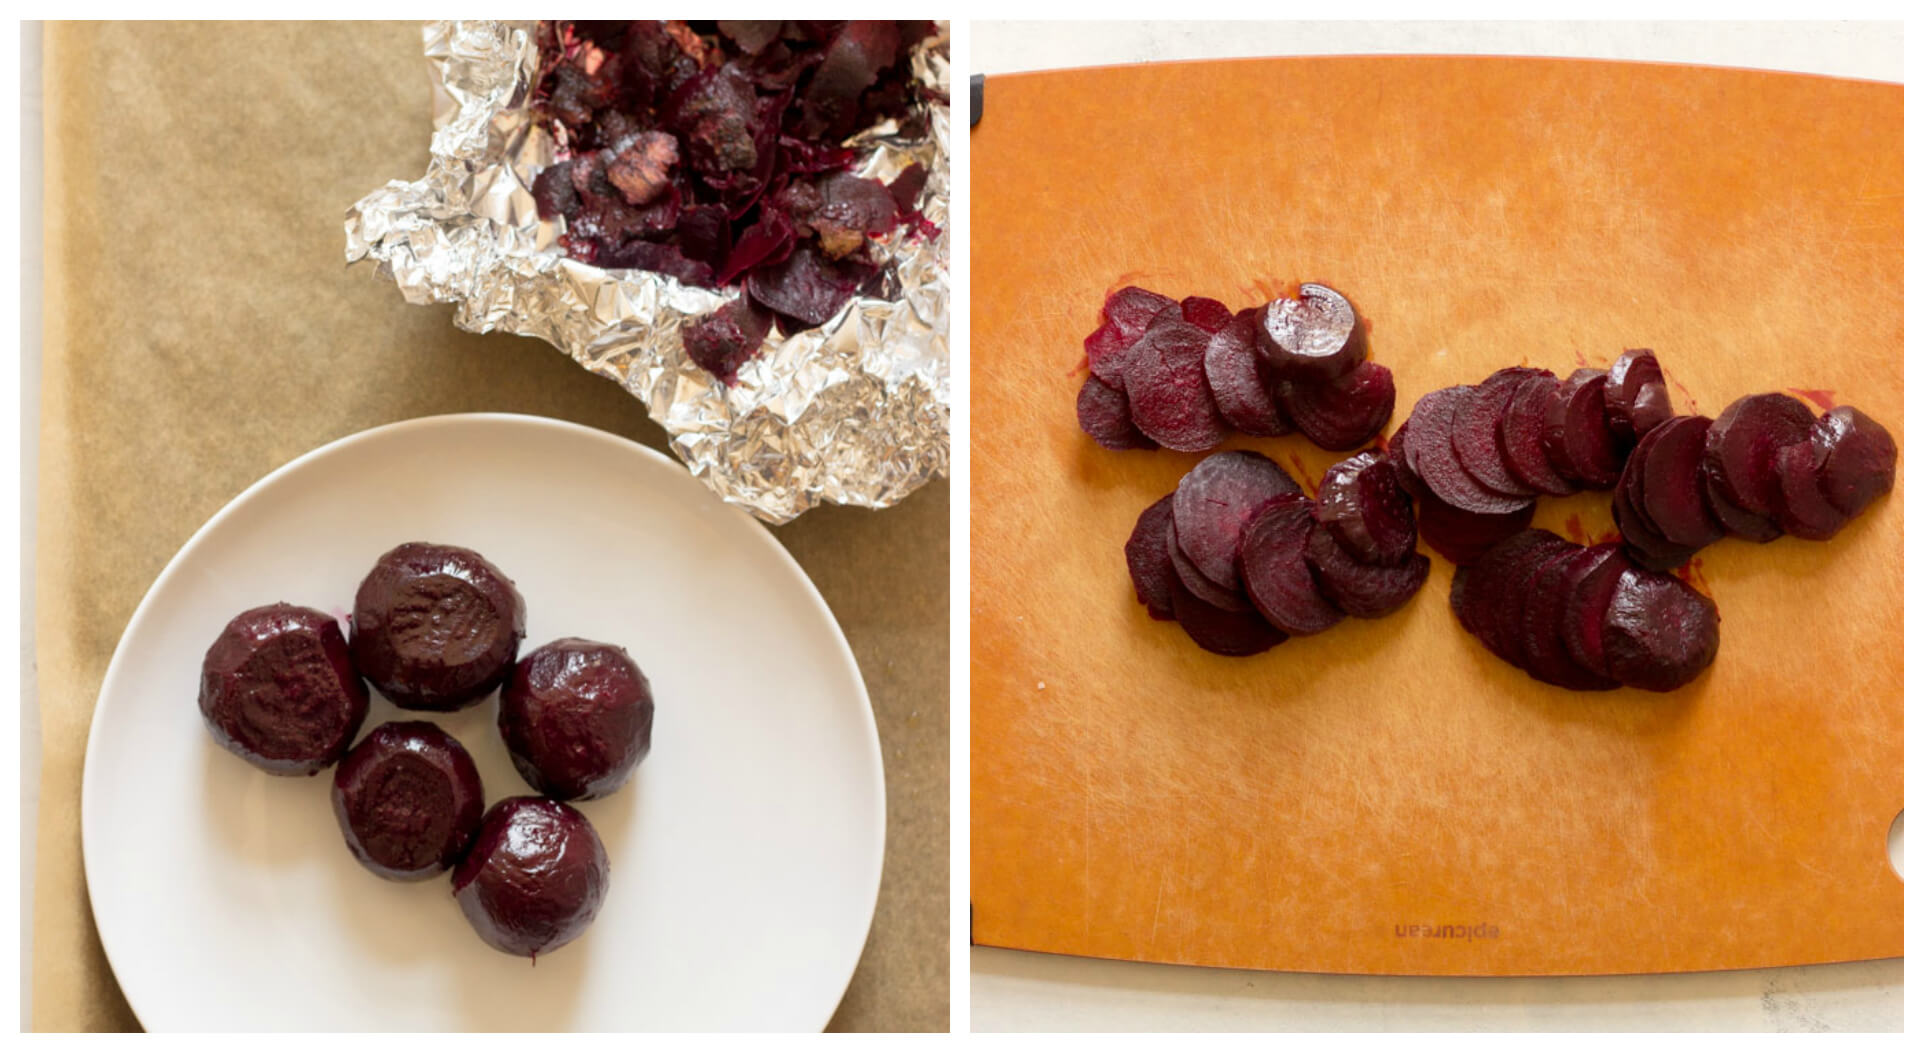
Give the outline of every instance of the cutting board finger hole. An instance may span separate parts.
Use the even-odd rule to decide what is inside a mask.
[[[1887,851],[1890,865],[1900,879],[1904,878],[1903,852],[1904,812],[1900,809],[1890,826],[1887,837]]]

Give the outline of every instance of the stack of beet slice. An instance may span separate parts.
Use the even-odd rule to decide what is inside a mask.
[[[1244,657],[1265,651],[1289,637],[1323,632],[1347,616],[1383,617],[1404,605],[1428,578],[1429,558],[1415,552],[1415,514],[1387,461],[1371,450],[1332,466],[1315,501],[1304,495],[1294,480],[1268,458],[1250,451],[1229,451],[1206,457],[1167,495],[1142,512],[1124,550],[1137,597],[1154,619],[1178,621],[1196,643],[1215,654]]]
[[[1394,407],[1395,391],[1390,369],[1368,360],[1365,327],[1343,295],[1325,286],[1304,283],[1296,296],[1234,313],[1216,300],[1193,296],[1182,301],[1132,286],[1113,292],[1104,303],[1101,325],[1084,341],[1089,375],[1078,395],[1077,412],[1082,429],[1104,447],[1116,450],[1165,448],[1200,453],[1216,446],[1233,430],[1264,438],[1300,432],[1320,447],[1337,451],[1360,447],[1385,426]]]
[[[1678,578],[1634,565],[1617,544],[1582,547],[1539,529],[1525,529],[1497,543],[1475,559],[1458,567],[1452,583],[1450,607],[1465,629],[1494,654],[1538,680],[1571,690],[1604,690],[1625,686],[1660,692],[1675,690],[1696,678],[1714,659],[1719,643],[1719,611],[1710,600]]]

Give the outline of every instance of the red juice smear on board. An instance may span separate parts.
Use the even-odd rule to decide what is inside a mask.
[[[1579,516],[1572,513],[1566,520],[1565,527],[1571,540],[1587,546],[1597,544],[1589,536]]]
[[[1691,393],[1673,376],[1665,376],[1665,382],[1668,387],[1682,393],[1684,401],[1690,415],[1696,415],[1700,413],[1698,404]]]
[[[1295,470],[1296,475],[1303,480],[1303,486],[1307,495],[1313,499],[1319,495],[1320,477],[1310,472],[1307,466],[1298,454],[1293,451],[1287,454],[1287,459]]]

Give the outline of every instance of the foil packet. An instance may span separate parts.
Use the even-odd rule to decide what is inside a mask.
[[[855,174],[888,182],[916,162],[929,173],[916,207],[939,232],[934,238],[901,227],[880,241],[884,297],[856,297],[825,325],[787,336],[771,331],[760,352],[740,369],[737,383],[727,387],[683,354],[679,330],[743,293],[694,287],[654,272],[603,269],[568,258],[558,242],[563,222],[540,220],[530,191],[535,175],[555,160],[555,142],[530,105],[541,61],[532,21],[438,21],[422,31],[435,85],[430,165],[418,181],[391,181],[346,210],[346,261],[374,261],[376,277],[393,281],[410,304],[454,303],[456,327],[473,332],[504,331],[547,340],[588,370],[622,384],[669,434],[674,454],[711,490],[770,524],[784,523],[822,502],[877,508],[890,506],[948,470],[950,405],[949,306],[949,106],[921,100],[926,134],[907,136],[896,121],[885,121],[844,141],[859,151]],[[948,26],[941,21],[938,34],[918,44],[910,62],[915,81],[947,100],[949,86]]]

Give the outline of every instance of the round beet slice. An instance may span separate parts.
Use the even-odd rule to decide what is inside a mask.
[[[1609,378],[1603,372],[1588,368],[1575,371],[1561,383],[1545,407],[1545,451],[1558,473],[1591,489],[1608,489],[1615,484],[1622,469],[1624,459],[1608,426],[1604,411],[1604,390]]]
[[[1498,371],[1470,390],[1470,394],[1459,400],[1451,429],[1451,442],[1458,461],[1470,476],[1489,490],[1519,496],[1534,496],[1535,488],[1509,471],[1503,456],[1499,431],[1512,396],[1521,382],[1548,372],[1521,367],[1510,367]]]
[[[1240,612],[1253,610],[1239,582],[1233,587],[1218,585],[1201,572],[1183,552],[1178,543],[1172,516],[1172,520],[1166,536],[1165,546],[1178,581],[1190,594],[1225,611]]]
[[[1588,556],[1573,566],[1569,573],[1567,596],[1561,614],[1560,634],[1569,657],[1592,676],[1611,679],[1604,650],[1603,631],[1605,616],[1620,581],[1631,565],[1619,544],[1591,545],[1587,550]]]
[[[1104,317],[1127,336],[1139,336],[1146,332],[1154,320],[1167,309],[1177,305],[1177,301],[1170,297],[1134,286],[1127,286],[1112,293],[1106,298],[1103,310]]]
[[[1129,353],[1140,339],[1140,335],[1126,337],[1112,322],[1106,321],[1084,340],[1085,358],[1092,376],[1098,377],[1111,386],[1119,388],[1123,384]]]
[[[1672,414],[1661,367],[1650,349],[1632,349],[1624,352],[1611,366],[1604,389],[1604,406],[1609,429],[1627,449],[1651,428]]]
[[[1514,558],[1490,568],[1498,577],[1488,594],[1493,610],[1484,617],[1493,629],[1498,645],[1497,654],[1513,665],[1527,671],[1524,643],[1524,621],[1525,607],[1542,568],[1559,555],[1574,551],[1581,547],[1554,534],[1543,532],[1546,536],[1532,535],[1532,541],[1517,552]]]
[[[1263,504],[1247,522],[1240,551],[1240,565],[1246,591],[1261,615],[1277,628],[1292,635],[1308,635],[1328,629],[1344,618],[1343,612],[1321,594],[1306,558],[1310,534],[1316,525],[1310,500],[1299,494],[1281,494]]]
[[[505,953],[533,959],[569,943],[585,932],[603,905],[609,882],[609,861],[603,845],[589,820],[570,805],[542,798],[512,797],[498,802],[486,812],[472,847],[451,875],[455,898],[474,930],[489,945]]]
[[[1278,400],[1298,431],[1324,450],[1347,450],[1361,446],[1385,427],[1394,409],[1395,389],[1392,371],[1379,363],[1364,361],[1344,375],[1327,381],[1285,380],[1278,383]]]
[[[1873,501],[1892,490],[1895,478],[1896,445],[1889,432],[1866,414],[1849,405],[1830,410],[1818,423],[1816,431],[1831,448],[1818,471],[1818,486],[1833,506],[1850,518],[1858,515]]]
[[[1305,553],[1316,583],[1323,595],[1345,614],[1365,619],[1384,617],[1401,608],[1421,589],[1429,574],[1430,559],[1417,553],[1398,565],[1386,566],[1362,562],[1346,550],[1328,527],[1318,524],[1310,531]]]
[[[1603,618],[1603,644],[1609,673],[1625,685],[1655,692],[1673,691],[1695,679],[1714,660],[1720,641],[1718,610],[1710,600],[1676,577],[1632,567],[1624,572]]]
[[[1418,497],[1427,491],[1410,458],[1407,443],[1408,426],[1407,421],[1394,432],[1386,446],[1386,453],[1400,487],[1413,498]]]
[[[1533,505],[1534,497],[1500,493],[1482,485],[1466,472],[1454,450],[1451,434],[1459,408],[1474,390],[1470,386],[1460,385],[1430,392],[1421,397],[1412,409],[1407,425],[1409,430],[1405,450],[1410,465],[1435,497],[1463,511],[1486,515],[1504,515]]]
[[[1380,566],[1402,565],[1414,553],[1416,537],[1415,513],[1409,495],[1402,489],[1387,455],[1370,449],[1338,462],[1325,473],[1316,500],[1316,518],[1329,529],[1350,555],[1362,562]]]
[[[1709,485],[1733,506],[1759,516],[1769,516],[1776,483],[1776,460],[1778,449],[1810,438],[1816,419],[1802,402],[1777,392],[1741,397],[1726,408],[1711,426],[1706,439],[1705,467]]]
[[[1174,493],[1162,497],[1143,511],[1125,545],[1125,558],[1138,602],[1144,605],[1154,620],[1171,620],[1174,616],[1171,597],[1177,581],[1176,572],[1170,556],[1169,538],[1172,525]]]
[[[1773,518],[1789,535],[1808,540],[1827,540],[1835,535],[1848,523],[1850,516],[1830,503],[1823,493],[1818,480],[1823,463],[1831,451],[1819,440],[1814,439],[1783,447],[1777,455],[1778,489],[1774,495]]]
[[[1580,488],[1577,483],[1562,476],[1551,462],[1546,447],[1546,410],[1559,385],[1558,379],[1546,369],[1526,377],[1514,388],[1498,428],[1499,445],[1505,466],[1513,476],[1538,493],[1559,496],[1573,495]]]
[[[1650,447],[1640,444],[1627,463],[1612,497],[1612,515],[1626,543],[1627,554],[1642,566],[1657,570],[1667,570],[1684,564],[1698,550],[1670,542],[1649,520],[1641,505],[1645,459]]]
[[[1206,651],[1228,657],[1244,657],[1258,654],[1286,640],[1288,636],[1252,610],[1229,611],[1197,597],[1179,584],[1172,595],[1175,618],[1191,639]]]
[[[1183,477],[1176,490],[1173,523],[1180,550],[1208,580],[1225,589],[1237,589],[1236,554],[1244,526],[1257,507],[1276,495],[1302,493],[1295,481],[1269,458],[1251,451],[1221,451],[1202,460]]]
[[[1639,443],[1639,455],[1643,456],[1640,510],[1651,525],[1674,545],[1697,550],[1715,542],[1725,534],[1721,523],[1714,517],[1704,492],[1703,453],[1710,420],[1699,415],[1673,416],[1649,431]]]
[[[1217,410],[1208,385],[1204,361],[1210,335],[1200,328],[1178,320],[1159,322],[1146,333],[1129,356],[1124,385],[1134,423],[1143,434],[1163,446],[1185,452],[1202,452],[1220,444],[1228,430]]]
[[[426,879],[456,864],[465,854],[480,825],[485,801],[478,771],[470,755],[458,741],[436,725],[423,721],[386,722],[366,736],[337,766],[331,797],[333,809],[350,852],[370,871],[388,880],[411,881]]]
[[[1590,671],[1574,661],[1563,641],[1561,629],[1571,590],[1577,577],[1598,558],[1593,548],[1573,547],[1559,553],[1546,562],[1526,591],[1522,623],[1523,669],[1533,677],[1550,684],[1572,690],[1605,690],[1619,686],[1613,679]]]
[[[1265,308],[1258,338],[1259,347],[1281,374],[1290,378],[1335,379],[1353,370],[1367,356],[1367,334],[1350,301],[1336,290],[1320,284],[1304,283],[1299,287],[1297,297],[1274,300]]]
[[[198,702],[205,723],[216,743],[262,770],[278,775],[313,775],[345,755],[368,712],[370,701],[366,686],[352,664],[348,646],[334,617],[318,610],[286,604],[275,604],[246,610],[228,622],[204,656]]]
[[[1085,380],[1077,397],[1077,417],[1082,430],[1103,447],[1111,450],[1154,449],[1158,445],[1140,432],[1132,420],[1128,399],[1124,392],[1111,386],[1092,373]]]
[[[1211,337],[1205,353],[1205,373],[1217,408],[1228,425],[1245,434],[1262,437],[1275,437],[1289,434],[1292,428],[1271,393],[1272,385],[1268,367],[1255,348],[1256,320],[1246,311]]]
[[[477,552],[456,546],[407,542],[382,555],[357,589],[350,642],[355,667],[398,707],[449,712],[476,703],[497,688],[511,673],[525,629],[525,606],[512,581]]]
[[[1450,602],[1452,611],[1463,628],[1494,654],[1502,656],[1498,618],[1502,608],[1497,596],[1505,582],[1505,575],[1522,560],[1534,558],[1532,554],[1552,542],[1562,540],[1547,531],[1532,528],[1521,530],[1500,540],[1474,559],[1459,563],[1452,581]]]
[[[1495,545],[1528,527],[1536,510],[1534,501],[1513,512],[1491,515],[1467,512],[1431,496],[1422,500],[1417,521],[1419,536],[1445,558],[1460,565],[1476,559]]]
[[[1727,536],[1757,543],[1767,543],[1780,537],[1785,533],[1771,516],[1752,513],[1738,507],[1722,494],[1720,488],[1710,482],[1706,465],[1704,484],[1705,497],[1714,517],[1724,529]]]
[[[1177,306],[1176,301],[1160,294],[1130,286],[1110,294],[1104,304],[1102,325],[1085,340],[1085,350],[1091,372],[1113,387],[1120,389],[1124,386],[1124,375],[1132,351],[1157,316],[1168,308]]]
[[[1182,316],[1184,320],[1203,329],[1212,334],[1219,332],[1230,324],[1236,316],[1222,302],[1209,298],[1192,296],[1181,301],[1180,306]]]

